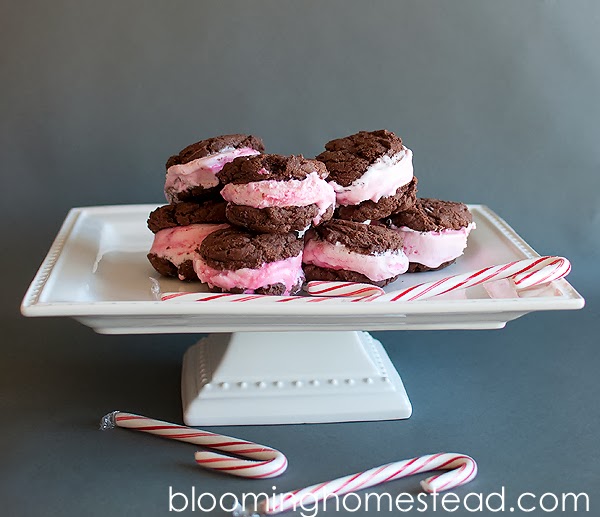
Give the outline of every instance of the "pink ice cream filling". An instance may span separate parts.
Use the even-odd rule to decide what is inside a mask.
[[[244,184],[228,184],[222,189],[221,194],[226,201],[239,205],[248,206],[259,209],[270,207],[290,207],[307,206],[313,204],[317,205],[319,211],[313,220],[313,224],[319,224],[323,215],[327,209],[335,204],[336,196],[332,186],[319,176],[317,172],[312,172],[305,178],[301,180],[288,180],[282,181],[270,180],[251,182]]]
[[[407,271],[409,264],[408,259],[402,250],[391,250],[377,255],[364,255],[350,250],[344,245],[340,243],[332,244],[328,242],[314,239],[306,242],[302,262],[329,269],[354,271],[363,274],[371,280],[377,282],[394,277]]]
[[[241,156],[251,156],[260,154],[260,152],[250,147],[245,147],[237,149],[232,147],[226,147],[218,153],[203,157],[184,164],[171,165],[167,171],[164,190],[168,200],[171,202],[174,194],[184,191],[190,188],[200,186],[204,188],[215,187],[220,183],[216,175],[226,164]]]
[[[206,283],[211,287],[218,287],[224,290],[241,289],[247,294],[252,294],[259,288],[280,283],[285,285],[284,295],[290,294],[293,288],[304,280],[304,274],[301,267],[302,263],[302,254],[283,260],[265,263],[257,269],[243,268],[236,270],[221,270],[210,267],[201,257],[197,257],[193,263],[194,269],[200,280]]]
[[[204,239],[210,234],[217,230],[229,227],[229,224],[193,224],[191,225],[168,228],[158,231],[155,235],[153,243],[149,253],[154,254],[160,257],[168,260],[178,267],[187,260],[193,260],[197,255],[196,251]]]
[[[467,245],[468,234],[476,227],[474,222],[459,230],[449,229],[438,231],[420,232],[406,227],[392,228],[402,235],[404,240],[403,249],[410,262],[421,264],[431,268],[436,268],[446,262],[452,261],[462,255]]]
[[[347,186],[342,186],[334,181],[330,182],[336,193],[338,204],[344,206],[355,205],[368,200],[376,202],[385,197],[394,195],[399,188],[411,182],[413,178],[412,150],[406,148],[392,156],[383,156],[370,165],[363,175]]]

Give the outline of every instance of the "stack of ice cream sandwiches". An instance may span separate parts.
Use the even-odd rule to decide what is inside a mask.
[[[393,132],[381,130],[370,132],[363,131],[350,136],[330,141],[315,159],[264,153],[264,145],[258,137],[240,134],[215,137],[190,145],[168,160],[166,166],[165,194],[169,203],[149,214],[148,226],[155,236],[148,258],[155,269],[163,275],[204,282],[213,291],[283,295],[294,294],[301,290],[305,280],[361,281],[384,287],[403,273],[433,270],[448,266],[464,251],[469,233],[475,225],[465,204],[431,199],[418,199],[411,152]]]

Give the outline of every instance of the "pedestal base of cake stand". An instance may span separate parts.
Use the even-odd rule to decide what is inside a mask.
[[[243,332],[228,334],[212,334],[188,349],[184,357],[182,376],[182,396],[185,424],[192,426],[271,424],[314,423],[403,419],[410,417],[412,408],[401,379],[380,342],[365,332],[346,331],[342,332]]]

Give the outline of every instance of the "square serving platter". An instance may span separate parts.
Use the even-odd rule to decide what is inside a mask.
[[[147,216],[159,204],[143,204],[74,208],[69,213],[24,298],[21,309],[24,316],[70,316],[100,333],[119,334],[263,331],[471,329],[502,328],[507,322],[532,311],[576,309],[583,307],[585,301],[566,280],[555,281],[551,285],[519,292],[511,291],[490,295],[491,290],[480,285],[459,293],[411,302],[352,303],[342,300],[316,304],[296,303],[269,304],[206,302],[167,303],[160,301],[160,293],[184,291],[207,291],[202,283],[185,283],[159,276],[145,258],[154,238],[146,225]],[[490,209],[482,205],[470,205],[477,227],[471,234],[465,254],[453,265],[441,271],[403,275],[385,290],[390,291],[429,281],[502,263],[539,256],[518,234]]]

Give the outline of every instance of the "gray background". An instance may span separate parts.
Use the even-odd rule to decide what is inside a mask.
[[[600,503],[598,376],[600,357],[597,349],[600,241],[600,63],[600,6],[594,1],[346,1],[96,2],[55,0],[0,3],[2,226],[2,345],[0,387],[0,498],[6,515],[166,515],[168,486],[221,493],[269,489],[272,483],[231,479],[197,470],[190,462],[191,447],[125,432],[97,433],[97,417],[117,407],[173,421],[181,420],[178,385],[181,357],[193,336],[100,336],[68,319],[26,320],[17,312],[20,299],[71,206],[160,201],[165,158],[190,142],[225,132],[252,132],[263,137],[270,152],[317,154],[327,140],[365,129],[387,128],[397,132],[414,152],[421,195],[487,204],[503,216],[539,253],[568,255],[574,266],[570,279],[589,302],[583,311],[528,315],[499,332],[377,332],[401,372],[415,408],[412,419],[402,422],[228,428],[226,432],[279,447],[290,457],[290,471],[274,483],[285,491],[397,459],[445,449],[473,454],[481,466],[478,479],[457,493],[496,491],[506,485],[508,500],[520,492],[589,492],[593,511]],[[393,494],[419,488],[415,478],[381,488]]]

